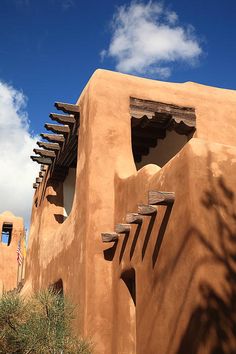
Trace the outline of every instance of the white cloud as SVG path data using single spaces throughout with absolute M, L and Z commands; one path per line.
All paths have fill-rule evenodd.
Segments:
M 160 77 L 166 77 L 170 76 L 173 63 L 180 61 L 186 62 L 192 64 L 197 60 L 202 52 L 200 45 L 194 34 L 194 30 L 192 26 L 185 27 L 178 25 L 178 14 L 165 8 L 161 3 L 149 1 L 148 3 L 138 2 L 134 1 L 128 6 L 126 5 L 119 7 L 113 17 L 112 24 L 112 37 L 108 50 L 101 50 L 101 60 L 106 56 L 114 58 L 116 62 L 116 69 L 121 72 L 141 74 L 155 74 Z
M 29 124 L 27 114 L 25 110 L 26 104 L 26 98 L 23 94 L 7 84 L 0 82 L 0 167 L 0 213 L 6 210 L 10 210 L 17 216 L 22 216 L 28 225 L 31 210 L 33 191 L 32 184 L 38 172 L 39 168 L 36 163 L 34 163 L 29 159 L 38 137 L 32 137 L 29 131 Z

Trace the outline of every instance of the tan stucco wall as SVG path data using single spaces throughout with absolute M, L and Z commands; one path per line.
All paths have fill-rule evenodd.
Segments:
M 18 271 L 17 252 L 17 248 L 18 242 L 24 234 L 23 218 L 14 216 L 11 212 L 7 211 L 0 215 L 0 230 L 2 233 L 2 227 L 4 223 L 12 223 L 13 227 L 12 232 L 11 242 L 9 246 L 0 242 L 0 294 L 3 290 L 6 291 L 13 289 L 17 287 L 17 277 Z
M 235 221 L 232 210 L 235 206 L 236 120 L 236 92 L 191 83 L 175 84 L 154 81 L 106 71 L 97 70 L 89 81 L 78 101 L 81 113 L 75 195 L 72 210 L 63 224 L 59 216 L 63 214 L 63 187 L 61 183 L 50 180 L 41 185 L 35 196 L 38 200 L 38 207 L 33 204 L 25 289 L 46 287 L 62 278 L 64 291 L 79 307 L 80 316 L 76 320 L 76 324 L 84 335 L 91 336 L 95 345 L 95 354 L 133 353 L 135 331 L 131 327 L 128 312 L 127 295 L 122 289 L 120 277 L 123 270 L 133 267 L 136 273 L 137 300 L 136 311 L 136 353 L 141 354 L 147 353 L 154 354 L 189 354 L 192 345 L 199 346 L 194 353 L 210 353 L 219 336 L 215 334 L 217 324 L 213 322 L 207 343 L 203 345 L 205 328 L 200 330 L 194 343 L 193 336 L 209 314 L 213 293 L 230 303 L 223 291 L 224 287 L 232 292 L 232 284 L 227 279 L 230 267 L 227 262 L 233 262 L 227 254 L 233 246 Z M 161 169 L 154 165 L 148 165 L 137 172 L 132 156 L 129 105 L 129 96 L 196 108 L 197 130 L 193 137 L 178 154 Z M 162 221 L 166 207 L 159 207 L 159 212 L 151 231 L 149 225 L 150 217 L 146 217 L 139 234 L 133 255 L 130 260 L 130 250 L 135 234 L 135 225 L 125 245 L 122 235 L 115 250 L 101 242 L 101 232 L 114 230 L 115 223 L 124 221 L 126 212 L 137 212 L 137 203 L 147 203 L 147 192 L 150 188 L 176 192 L 176 200 L 166 227 Z M 158 233 L 163 239 L 159 252 Z M 144 241 L 148 245 L 142 258 Z M 221 242 L 229 242 L 225 250 Z M 197 323 L 199 312 L 203 317 Z M 236 339 L 231 335 L 233 346 Z

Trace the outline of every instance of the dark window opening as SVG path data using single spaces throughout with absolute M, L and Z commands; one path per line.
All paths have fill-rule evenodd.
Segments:
M 195 130 L 196 122 L 195 109 L 191 107 L 182 107 L 164 103 L 131 98 L 130 100 L 131 122 L 131 126 L 132 148 L 134 159 L 137 169 L 139 169 L 148 164 L 155 164 L 162 167 L 173 157 L 174 157 L 191 138 Z
M 52 291 L 63 296 L 64 294 L 63 286 L 63 282 L 62 279 L 59 279 L 58 281 L 53 284 L 49 287 Z
M 135 270 L 133 269 L 131 269 L 126 271 L 122 274 L 121 278 L 124 282 L 126 285 L 128 289 L 134 304 L 135 306 L 136 304 L 136 289 L 135 274 Z
M 12 236 L 12 231 L 13 227 L 12 223 L 3 223 L 1 237 L 1 241 L 2 243 L 7 245 L 8 246 L 10 245 Z

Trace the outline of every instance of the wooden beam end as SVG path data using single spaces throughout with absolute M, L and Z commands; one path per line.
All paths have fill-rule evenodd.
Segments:
M 118 234 L 114 232 L 106 232 L 101 234 L 102 240 L 102 242 L 106 242 L 105 243 L 118 241 Z

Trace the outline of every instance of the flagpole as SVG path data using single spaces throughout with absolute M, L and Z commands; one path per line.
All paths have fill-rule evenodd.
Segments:
M 19 274 L 20 266 L 18 261 L 17 260 L 18 265 L 17 274 L 17 280 L 16 287 L 18 287 L 19 278 Z
M 20 281 L 24 280 L 23 279 L 23 274 L 24 262 L 25 260 L 23 256 L 21 267 L 21 272 Z

